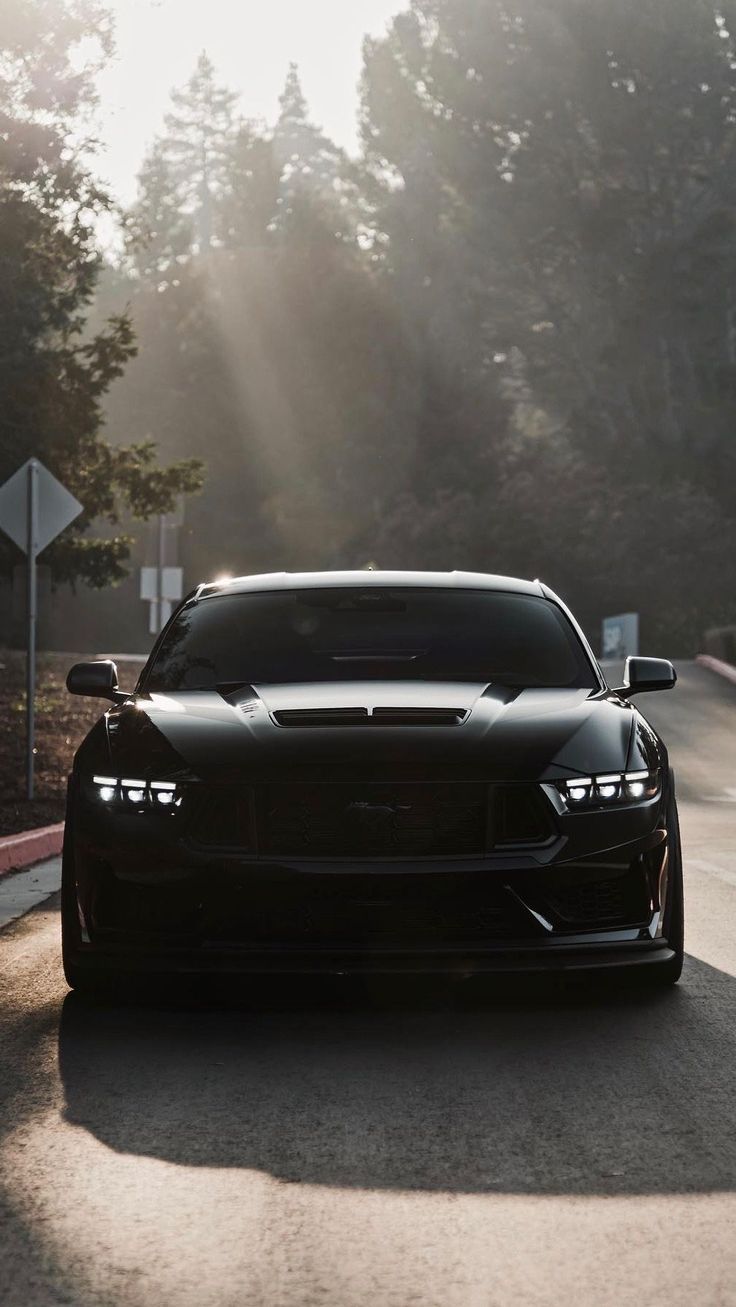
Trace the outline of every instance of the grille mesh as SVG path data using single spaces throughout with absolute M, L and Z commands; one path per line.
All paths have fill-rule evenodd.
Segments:
M 190 838 L 201 847 L 252 852 L 271 857 L 352 857 L 356 858 L 481 856 L 495 849 L 544 844 L 556 834 L 549 806 L 534 785 L 489 786 L 484 783 L 439 783 L 313 782 L 248 786 L 199 787 L 188 821 Z
M 335 784 L 300 784 L 265 787 L 259 810 L 259 848 L 263 853 L 280 855 L 381 857 L 402 856 L 480 855 L 484 851 L 487 815 L 487 787 L 482 784 L 411 784 L 339 783 Z

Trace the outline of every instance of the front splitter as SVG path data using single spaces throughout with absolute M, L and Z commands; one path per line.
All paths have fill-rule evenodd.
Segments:
M 497 973 L 537 973 L 596 972 L 664 966 L 676 956 L 666 941 L 648 939 L 612 945 L 551 942 L 542 947 L 500 947 L 483 950 L 368 950 L 344 952 L 339 950 L 313 949 L 306 950 L 229 948 L 201 946 L 196 949 L 147 950 L 118 947 L 83 946 L 73 953 L 74 968 L 91 973 L 149 975 L 250 975 L 447 975 L 464 977 Z

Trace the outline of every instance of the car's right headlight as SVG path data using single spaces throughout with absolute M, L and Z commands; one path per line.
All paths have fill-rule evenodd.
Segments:
M 567 811 L 574 811 L 606 808 L 651 800 L 659 793 L 659 771 L 642 770 L 623 773 L 610 773 L 593 776 L 577 777 L 553 783 Z

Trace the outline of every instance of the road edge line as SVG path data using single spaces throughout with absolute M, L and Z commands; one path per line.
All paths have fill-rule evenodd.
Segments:
M 62 851 L 64 826 L 62 822 L 55 824 L 7 836 L 0 837 L 0 877 L 22 870 L 36 863 L 59 855 Z

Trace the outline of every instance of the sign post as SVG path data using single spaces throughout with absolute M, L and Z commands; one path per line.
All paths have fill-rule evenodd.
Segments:
M 175 512 L 159 515 L 155 527 L 155 534 L 151 531 L 146 556 L 156 564 L 142 566 L 140 573 L 140 598 L 149 603 L 149 634 L 156 635 L 162 630 L 171 615 L 173 604 L 181 600 L 183 593 L 183 569 L 174 563 L 177 557 L 177 541 L 175 532 L 183 523 L 183 509 L 181 504 Z
M 27 466 L 27 539 L 26 544 L 27 566 L 27 624 L 26 745 L 26 784 L 27 798 L 32 799 L 34 794 L 35 700 L 36 628 L 37 620 L 37 569 L 36 558 L 38 550 L 38 466 L 35 460 L 30 460 Z
M 35 723 L 34 719 L 37 605 L 37 555 L 83 511 L 83 507 L 75 498 L 39 460 L 31 458 L 0 487 L 0 527 L 27 555 L 27 630 L 26 727 L 27 754 L 26 759 L 26 795 L 31 800 L 34 794 Z

